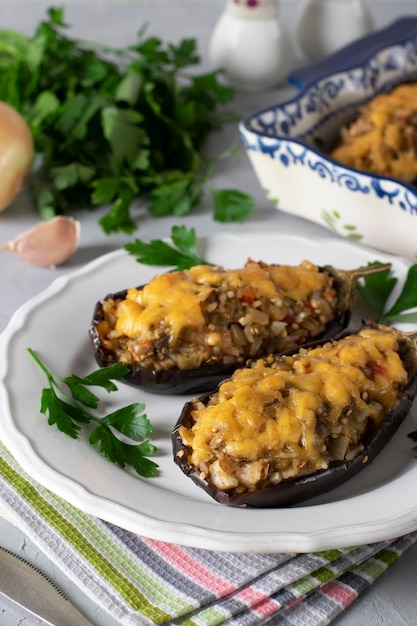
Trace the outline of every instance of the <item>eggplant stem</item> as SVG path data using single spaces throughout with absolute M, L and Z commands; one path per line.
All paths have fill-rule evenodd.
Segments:
M 391 270 L 392 264 L 390 263 L 375 263 L 366 266 L 362 266 L 358 268 L 351 270 L 346 271 L 346 274 L 353 280 L 357 280 L 362 277 L 372 274 L 379 273 L 383 271 Z

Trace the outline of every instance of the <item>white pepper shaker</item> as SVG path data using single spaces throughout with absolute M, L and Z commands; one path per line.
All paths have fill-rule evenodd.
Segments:
M 298 45 L 309 61 L 315 62 L 325 57 L 354 40 L 367 34 L 372 28 L 372 21 L 369 11 L 362 0 L 302 0 L 295 18 L 295 35 Z
M 293 56 L 290 38 L 282 19 L 279 8 L 278 0 L 226 0 L 225 7 L 216 24 L 211 37 L 209 48 L 209 57 L 213 67 L 222 69 L 226 80 L 232 86 L 241 91 L 252 92 L 272 89 L 282 82 L 291 68 Z

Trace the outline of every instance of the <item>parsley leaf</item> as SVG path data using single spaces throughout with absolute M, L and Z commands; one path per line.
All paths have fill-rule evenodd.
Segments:
M 146 458 L 146 455 L 152 454 L 155 450 L 149 447 L 133 446 L 121 441 L 114 436 L 109 428 L 103 425 L 99 425 L 90 433 L 89 441 L 91 445 L 99 445 L 99 453 L 111 462 L 117 464 L 123 468 L 127 465 L 133 467 L 138 474 L 144 477 L 151 477 L 155 475 L 156 466 L 154 462 Z
M 162 240 L 151 240 L 148 244 L 137 238 L 133 243 L 125 244 L 124 248 L 130 254 L 137 257 L 137 262 L 153 266 L 171 266 L 180 271 L 191 267 L 195 265 L 208 265 L 209 263 L 199 256 L 197 248 L 196 233 L 194 228 L 188 229 L 184 226 L 172 226 L 171 233 L 172 245 Z
M 387 270 L 373 274 L 369 274 L 364 277 L 362 284 L 359 280 L 357 284 L 357 289 L 363 298 L 372 308 L 380 319 L 384 312 L 387 301 L 398 280 L 391 274 L 389 268 Z M 379 262 L 374 262 L 369 265 L 375 265 Z
M 32 349 L 28 348 L 29 353 L 46 376 L 49 386 L 42 390 L 40 412 L 48 417 L 48 425 L 55 425 L 62 432 L 76 440 L 81 433 L 82 425 L 97 424 L 89 436 L 89 444 L 98 446 L 100 455 L 121 467 L 131 466 L 141 476 L 150 477 L 155 475 L 158 467 L 156 463 L 145 457 L 153 455 L 157 448 L 146 439 L 153 430 L 145 413 L 145 405 L 141 403 L 133 403 L 100 418 L 86 409 L 98 409 L 99 399 L 88 387 L 94 386 L 102 388 L 109 392 L 118 391 L 114 381 L 123 381 L 128 370 L 127 366 L 119 363 L 98 369 L 83 377 L 72 374 L 65 377 L 52 374 Z M 120 433 L 134 443 L 121 441 L 113 431 Z
M 172 173 L 156 188 L 150 194 L 150 199 L 148 209 L 152 215 L 159 217 L 171 215 L 180 216 L 188 214 L 197 203 L 202 194 L 204 185 L 204 179 L 188 174 L 184 174 L 180 172 Z
M 106 233 L 121 231 L 129 233 L 138 228 L 131 214 L 132 203 L 139 196 L 146 198 L 148 211 L 154 216 L 185 216 L 196 207 L 216 163 L 222 157 L 208 158 L 203 155 L 204 146 L 210 134 L 240 116 L 225 109 L 225 105 L 234 99 L 234 89 L 221 85 L 218 71 L 199 74 L 196 69 L 200 62 L 196 40 L 188 38 L 175 45 L 145 34 L 146 26 L 142 27 L 133 43 L 119 49 L 70 38 L 64 16 L 64 9 L 52 7 L 30 37 L 13 31 L 0 30 L 0 97 L 18 110 L 28 123 L 34 139 L 36 158 L 29 185 L 39 213 L 45 220 L 59 213 L 73 212 L 74 207 L 86 208 L 108 205 L 108 213 L 98 222 Z M 225 209 L 217 198 L 213 217 L 222 221 L 242 219 L 248 214 L 250 203 L 243 204 L 237 193 Z
M 254 205 L 254 199 L 249 195 L 243 192 L 237 190 L 229 189 L 218 190 L 212 189 L 212 194 L 214 198 L 215 205 L 214 212 L 214 216 L 216 220 L 221 222 L 240 221 L 247 217 L 252 212 Z
M 384 316 L 387 321 L 398 321 L 417 322 L 417 313 L 403 313 L 417 306 L 417 265 L 412 265 L 408 271 L 405 283 L 399 296 L 395 303 Z
M 358 282 L 357 288 L 362 297 L 372 308 L 375 312 L 376 316 L 376 322 L 380 323 L 391 324 L 395 322 L 404 323 L 412 323 L 417 322 L 417 312 L 410 312 L 410 310 L 417 307 L 417 265 L 413 265 L 409 267 L 406 278 L 401 291 L 394 304 L 387 311 L 387 302 L 394 289 L 397 284 L 398 280 L 395 276 L 392 276 L 390 270 L 368 275 L 364 278 L 362 283 Z

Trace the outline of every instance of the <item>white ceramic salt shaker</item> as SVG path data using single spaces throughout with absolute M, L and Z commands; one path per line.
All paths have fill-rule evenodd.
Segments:
M 273 88 L 282 82 L 291 68 L 293 56 L 290 37 L 282 20 L 277 0 L 226 0 L 226 4 L 214 28 L 209 45 L 209 58 L 213 67 L 222 69 L 225 78 L 229 84 L 239 90 L 249 92 L 268 90 Z
M 297 43 L 309 61 L 317 61 L 332 53 L 356 39 L 367 34 L 372 28 L 372 21 L 370 13 L 362 0 L 302 0 L 295 18 L 295 35 Z

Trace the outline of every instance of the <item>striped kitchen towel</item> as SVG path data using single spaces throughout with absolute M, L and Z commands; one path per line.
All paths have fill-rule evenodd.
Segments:
M 167 624 L 182 626 L 247 626 L 269 624 L 273 626 L 323 626 L 330 623 L 362 593 L 417 540 L 417 532 L 392 540 L 356 547 L 336 549 L 306 554 L 260 554 L 226 553 L 176 545 L 139 536 L 84 513 L 32 480 L 20 467 L 4 446 L 0 443 L 0 512 L 25 533 L 29 539 L 89 597 L 119 623 L 128 626 Z

